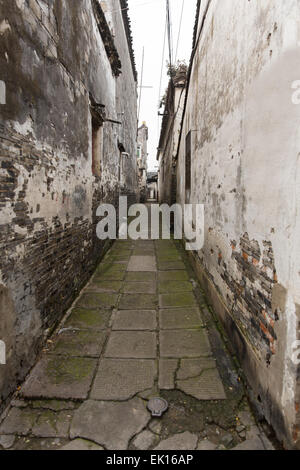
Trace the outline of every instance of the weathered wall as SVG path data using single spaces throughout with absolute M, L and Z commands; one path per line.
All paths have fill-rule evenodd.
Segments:
M 139 198 L 141 203 L 145 202 L 147 198 L 147 170 L 148 148 L 148 128 L 145 122 L 138 129 L 137 137 L 138 153 L 139 153 L 137 163 L 138 161 L 139 176 L 138 174 L 139 190 Z
M 171 205 L 176 202 L 177 181 L 176 174 L 176 162 L 175 158 L 177 153 L 178 143 L 179 136 L 182 118 L 182 114 L 185 97 L 185 74 L 179 73 L 179 75 L 169 82 L 163 119 L 157 158 L 159 162 L 159 179 L 158 183 L 159 193 L 159 202 Z
M 197 269 L 237 351 L 249 381 L 261 402 L 265 415 L 287 446 L 300 446 L 299 422 L 299 368 L 292 361 L 293 344 L 299 337 L 300 272 L 300 248 L 299 244 L 300 226 L 300 174 L 299 167 L 300 107 L 292 103 L 292 83 L 299 78 L 300 5 L 297 0 L 274 2 L 267 0 L 204 0 L 201 4 L 198 32 L 200 36 L 192 66 L 186 110 L 178 157 L 178 192 L 179 202 L 205 203 L 205 246 L 199 253 L 194 253 Z M 185 136 L 192 130 L 192 185 L 190 198 L 185 193 Z
M 92 272 L 104 249 L 103 243 L 96 238 L 96 209 L 101 202 L 116 202 L 119 194 L 119 172 L 120 152 L 117 144 L 121 141 L 129 156 L 125 172 L 131 174 L 126 178 L 127 192 L 132 195 L 136 194 L 136 83 L 121 12 L 116 11 L 113 20 L 115 44 L 104 18 L 100 30 L 95 18 L 92 0 L 0 0 L 0 81 L 1 85 L 0 116 L 0 204 L 1 208 L 0 283 L 0 339 L 7 343 L 7 366 L 0 366 L 0 404 L 24 377 L 32 364 L 45 337 L 61 317 Z M 92 127 L 89 95 L 98 103 L 104 105 L 107 119 L 122 121 L 122 125 L 104 121 L 103 154 L 101 164 L 101 177 L 92 175 Z
M 120 57 L 122 68 L 122 73 L 120 77 L 116 82 L 116 88 L 115 119 L 123 124 L 117 129 L 118 133 L 118 142 L 124 147 L 124 153 L 121 157 L 121 170 L 122 174 L 121 189 L 122 195 L 127 195 L 129 204 L 136 202 L 137 194 L 137 171 L 136 152 L 137 140 L 136 136 L 137 122 L 137 76 L 135 67 L 132 62 L 133 58 L 133 51 L 129 49 L 132 44 L 127 30 L 128 24 L 122 19 L 128 14 L 125 9 L 128 5 L 127 0 L 121 0 L 119 3 L 114 0 L 107 0 L 100 2 L 107 19 L 109 25 L 110 25 L 116 48 Z M 117 9 L 122 7 L 122 12 Z

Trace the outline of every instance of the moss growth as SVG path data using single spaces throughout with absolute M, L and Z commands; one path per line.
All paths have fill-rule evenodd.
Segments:
M 108 271 L 104 272 L 97 272 L 95 277 L 94 282 L 103 281 L 113 280 L 114 281 L 122 281 L 124 278 L 126 273 L 124 272 L 126 271 Z
M 163 270 L 178 270 L 185 269 L 185 266 L 183 262 L 179 260 L 177 261 L 158 261 L 158 264 L 159 270 L 165 271 Z
M 56 431 L 57 431 L 57 422 L 58 416 L 54 411 L 48 410 L 46 410 L 42 412 L 37 421 L 37 425 L 40 425 L 45 424 L 50 425 L 53 430 Z
M 156 279 L 156 273 L 154 272 L 128 272 L 126 276 L 126 281 L 134 282 L 143 281 L 155 281 Z
M 175 281 L 169 280 L 167 281 L 163 281 L 159 282 L 159 292 L 162 293 L 190 292 L 193 291 L 193 287 L 191 283 L 187 281 Z
M 134 310 L 140 309 L 144 310 L 151 309 L 149 310 L 156 309 L 158 302 L 156 296 L 153 294 L 123 294 L 121 299 L 120 306 L 121 309 L 129 310 L 133 309 Z
M 191 292 L 183 292 L 179 294 L 163 294 L 161 298 L 161 305 L 163 308 L 166 307 L 181 307 L 192 306 L 196 306 L 196 300 L 194 296 Z
M 190 396 L 178 391 L 161 391 L 161 396 L 173 405 L 164 416 L 161 422 L 163 427 L 162 434 L 164 437 L 184 431 L 197 432 L 207 431 L 210 424 L 214 424 L 214 428 L 219 427 L 219 432 L 223 430 L 229 431 L 234 429 L 236 425 L 236 419 L 238 408 L 238 402 L 234 400 L 204 401 L 200 401 Z M 236 444 L 240 440 L 236 438 Z
M 160 282 L 169 281 L 185 281 L 189 280 L 189 277 L 185 270 L 181 270 L 179 271 L 171 271 L 159 272 L 158 275 L 158 279 Z
M 101 346 L 103 343 L 104 337 L 103 339 L 104 332 L 100 332 L 96 330 L 82 330 L 80 331 L 67 331 L 60 335 L 58 340 L 54 348 L 54 352 L 60 354 L 67 354 L 77 356 L 88 356 L 97 354 L 100 350 Z
M 75 408 L 75 403 L 69 401 L 59 400 L 35 400 L 30 402 L 30 406 L 35 409 L 45 409 L 55 411 L 71 410 Z
M 113 262 L 106 262 L 104 263 L 99 265 L 97 269 L 96 268 L 96 273 L 112 273 L 122 271 L 126 271 L 126 264 L 122 264 Z
M 120 281 L 103 281 L 96 278 L 93 282 L 89 287 L 92 289 L 97 289 L 98 291 L 102 290 L 104 292 L 118 292 L 121 290 L 122 284 Z
M 105 307 L 112 307 L 116 305 L 118 296 L 116 295 L 118 294 L 104 293 L 86 293 L 81 296 L 78 301 L 76 305 L 76 307 L 81 307 L 87 309 L 91 309 Z
M 98 310 L 74 309 L 70 316 L 65 324 L 66 328 L 71 326 L 73 327 L 86 328 L 104 328 L 107 326 L 110 316 L 110 312 L 101 312 Z
M 85 379 L 92 374 L 95 366 L 95 361 L 92 359 L 74 357 L 70 358 L 66 358 L 59 360 L 56 358 L 50 359 L 47 364 L 46 373 L 49 378 L 53 383 L 58 384 L 75 384 Z

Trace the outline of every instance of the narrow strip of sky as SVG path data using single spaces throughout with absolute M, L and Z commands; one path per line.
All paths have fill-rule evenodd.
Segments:
M 166 0 L 128 0 L 129 10 L 129 15 L 131 19 L 134 48 L 138 74 L 141 74 L 143 48 L 144 46 L 144 60 L 143 85 L 154 88 L 142 88 L 142 94 L 140 116 L 140 123 L 146 121 L 149 128 L 149 137 L 148 148 L 149 156 L 148 163 L 150 172 L 154 170 L 157 164 L 156 159 L 156 155 L 159 139 L 160 125 L 158 126 L 158 97 L 159 93 L 162 55 L 165 31 L 166 9 Z M 177 56 L 177 60 L 185 60 L 188 64 L 191 53 L 193 31 L 196 11 L 196 0 L 185 0 L 184 5 L 184 9 L 182 11 L 183 0 L 169 0 L 171 20 L 172 24 L 172 40 L 175 56 L 180 23 L 181 20 L 181 31 L 178 45 Z M 161 96 L 163 95 L 168 84 L 167 65 L 169 54 L 166 41 L 164 60 L 164 65 L 161 89 Z M 139 75 L 139 82 L 141 78 Z

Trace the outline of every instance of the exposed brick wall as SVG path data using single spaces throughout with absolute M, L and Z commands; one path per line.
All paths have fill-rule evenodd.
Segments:
M 29 174 L 39 166 L 47 171 L 48 160 L 46 153 L 37 151 L 33 144 L 7 131 L 5 135 L 0 136 L 1 151 L 0 164 L 0 204 L 3 209 L 12 201 L 11 206 L 14 215 L 7 224 L 1 217 L 0 251 L 2 283 L 14 289 L 13 296 L 15 307 L 22 317 L 30 316 L 26 302 L 39 312 L 41 322 L 41 335 L 31 340 L 38 351 L 42 333 L 54 327 L 88 279 L 105 250 L 105 243 L 97 239 L 96 232 L 97 218 L 95 214 L 98 206 L 104 199 L 117 205 L 118 189 L 114 193 L 95 190 L 93 198 L 92 220 L 83 216 L 67 218 L 66 222 L 61 223 L 59 215 L 53 216 L 51 225 L 44 216 L 39 216 L 39 207 L 42 203 L 42 199 L 36 201 L 36 207 L 32 209 L 26 199 L 28 188 L 28 179 L 23 179 L 22 186 L 18 185 L 18 178 L 24 174 Z M 61 194 L 53 193 L 52 178 L 46 178 L 45 191 L 40 198 L 46 197 L 47 189 L 60 205 L 66 204 L 69 196 L 64 190 Z M 16 355 L 14 365 L 17 372 L 20 368 L 20 363 L 26 356 L 26 350 L 22 355 Z M 15 331 L 16 338 L 24 332 L 17 324 Z M 20 229 L 25 232 L 20 234 Z
M 193 131 L 192 148 L 192 173 L 190 202 L 204 204 L 205 216 L 204 247 L 197 253 L 200 276 L 204 279 L 212 302 L 226 331 L 247 378 L 267 418 L 286 445 L 293 447 L 295 440 L 295 396 L 299 382 L 292 356 L 292 345 L 296 339 L 296 309 L 300 302 L 300 278 L 299 273 L 300 255 L 298 239 L 300 220 L 297 210 L 299 199 L 299 144 L 298 139 L 300 108 L 292 103 L 291 86 L 299 59 L 296 30 L 299 7 L 297 0 L 290 0 L 288 9 L 276 2 L 268 2 L 264 5 L 258 0 L 246 2 L 202 2 L 195 28 L 194 48 L 191 59 L 178 154 L 177 173 L 177 197 L 180 204 L 185 204 L 187 195 L 185 178 L 186 158 L 185 138 Z M 219 45 L 227 43 L 226 52 Z
M 88 279 L 110 243 L 98 240 L 96 233 L 97 218 L 95 214 L 100 203 L 111 203 L 118 209 L 118 199 L 121 187 L 118 174 L 119 154 L 118 143 L 121 142 L 128 155 L 124 177 L 130 202 L 136 202 L 137 194 L 136 161 L 136 81 L 121 12 L 115 15 L 114 42 L 98 1 L 101 19 L 96 15 L 91 0 L 68 0 L 62 1 L 27 0 L 18 2 L 0 3 L 0 16 L 6 18 L 8 28 L 0 37 L 0 79 L 6 86 L 6 101 L 0 104 L 0 327 L 0 339 L 7 343 L 7 366 L 0 368 L 0 410 L 8 395 L 24 377 L 32 365 L 46 337 L 59 321 Z M 102 107 L 108 120 L 103 123 L 103 154 L 101 158 L 101 174 L 99 178 L 92 174 L 92 130 L 91 101 Z M 122 122 L 114 122 L 118 116 L 122 116 Z
M 223 261 L 221 250 L 218 255 L 221 276 L 234 296 L 230 303 L 232 306 L 232 312 L 238 324 L 240 324 L 248 338 L 262 358 L 269 362 L 271 355 L 275 353 L 277 337 L 274 328 L 275 322 L 279 320 L 278 313 L 274 314 L 272 310 L 272 293 L 273 287 L 277 280 L 272 247 L 270 242 L 264 241 L 264 252 L 262 254 L 259 245 L 256 241 L 250 241 L 246 232 L 237 247 L 236 241 L 232 241 L 232 257 L 235 261 L 238 274 L 238 277 L 234 276 L 228 271 L 226 263 Z

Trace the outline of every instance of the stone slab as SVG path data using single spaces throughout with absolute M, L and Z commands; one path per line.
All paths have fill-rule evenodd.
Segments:
M 157 289 L 155 281 L 147 281 L 143 282 L 125 282 L 124 287 L 123 285 L 122 292 L 125 293 L 135 294 L 142 293 L 151 294 L 155 294 Z
M 15 408 L 11 408 L 8 413 L 8 414 L 0 426 L 0 434 L 7 435 L 12 434 L 21 435 L 19 436 L 27 435 L 30 431 L 34 425 L 38 416 L 38 412 L 34 410 L 26 409 Z
M 8 449 L 12 447 L 15 441 L 15 436 L 13 435 L 1 435 L 0 438 L 0 446 L 4 449 Z
M 112 330 L 130 330 L 132 331 L 137 330 L 156 330 L 157 325 L 156 314 L 156 310 L 123 310 L 117 312 L 114 319 Z
M 150 248 L 146 247 L 148 248 L 137 248 L 133 250 L 132 255 L 133 256 L 150 256 L 154 257 L 155 255 L 155 249 L 151 247 Z
M 148 426 L 151 431 L 156 434 L 159 435 L 161 434 L 163 426 L 160 418 L 155 418 L 150 422 L 149 426 Z
M 134 396 L 138 393 L 153 387 L 155 379 L 157 375 L 157 370 L 156 361 L 152 360 L 136 360 L 104 359 L 100 361 L 98 370 L 93 385 L 91 393 L 91 398 L 97 400 L 126 400 Z
M 106 337 L 106 332 L 102 331 L 92 330 L 67 330 L 60 334 L 55 342 L 53 349 L 50 352 L 50 354 L 61 354 L 70 356 L 85 357 L 99 357 L 101 353 Z
M 126 450 L 132 437 L 142 431 L 146 426 L 151 418 L 143 401 L 137 397 L 129 401 L 120 403 L 95 401 L 90 400 L 83 403 L 75 413 L 72 423 L 70 433 L 71 439 L 80 437 L 91 440 L 95 442 L 109 450 Z
M 264 446 L 260 438 L 258 437 L 257 437 L 250 440 L 247 440 L 233 448 L 232 450 L 237 451 L 252 451 L 256 450 L 260 451 L 265 450 Z
M 207 334 L 204 330 L 194 331 L 196 330 L 169 330 L 160 332 L 160 355 L 164 358 L 183 358 L 207 356 L 211 356 L 211 350 Z
M 185 393 L 194 397 L 200 400 L 224 400 L 227 398 L 224 389 L 220 376 L 217 369 L 204 370 L 199 377 L 192 378 L 184 380 L 177 380 L 177 388 Z
M 107 293 L 83 293 L 74 307 L 79 308 L 93 309 L 97 308 L 112 308 L 117 305 L 118 296 L 117 294 Z
M 122 283 L 121 281 L 99 281 L 95 280 L 89 284 L 86 288 L 86 292 L 90 292 L 107 293 L 112 293 L 121 291 Z
M 127 264 L 131 255 L 131 251 L 127 252 L 129 253 L 125 253 L 117 254 L 117 252 L 111 253 L 108 254 L 106 259 L 113 260 L 111 261 L 118 262 L 127 262 Z
M 112 271 L 114 272 L 109 271 L 111 272 L 106 272 L 96 273 L 93 279 L 93 281 L 94 283 L 100 281 L 110 281 L 108 280 L 115 281 L 121 281 L 125 278 L 126 272 L 127 271 Z
M 201 357 L 203 358 L 191 359 L 181 359 L 177 374 L 177 380 L 184 380 L 197 377 L 201 375 L 205 370 L 213 369 L 217 368 L 215 359 L 210 357 Z
M 45 409 L 55 411 L 61 411 L 72 410 L 76 407 L 75 403 L 71 401 L 57 400 L 51 399 L 53 400 L 37 400 L 29 401 L 25 402 L 32 408 L 39 409 Z
M 111 316 L 111 312 L 107 310 L 96 310 L 98 309 L 91 310 L 80 308 L 74 308 L 64 324 L 64 328 L 75 328 L 91 330 L 102 330 L 108 328 L 109 322 Z
M 154 247 L 154 241 L 152 240 L 142 240 L 141 239 L 133 241 L 133 247 L 144 248 Z
M 160 450 L 158 451 L 167 450 L 173 450 L 177 451 L 184 450 L 195 450 L 197 445 L 198 436 L 189 432 L 185 432 L 180 434 L 177 434 L 167 439 L 162 441 L 154 450 Z
M 158 438 L 158 437 L 148 430 L 146 430 L 141 433 L 134 439 L 133 444 L 137 450 L 147 450 L 155 444 L 155 442 Z
M 173 390 L 176 388 L 175 385 L 175 375 L 178 365 L 178 360 L 176 359 L 160 359 L 159 364 L 159 388 L 162 390 Z
M 128 268 L 127 266 L 127 271 L 132 272 L 155 272 L 157 269 L 155 256 L 146 256 L 140 255 L 142 256 L 132 256 L 129 261 Z
M 119 271 L 126 271 L 127 263 L 126 261 L 118 261 L 108 258 L 108 259 L 100 263 L 98 267 L 96 269 L 96 273 L 108 272 Z
M 156 358 L 156 333 L 151 332 L 131 331 L 116 331 L 111 333 L 105 352 L 105 357 L 112 358 L 136 358 L 149 359 Z
M 159 304 L 160 308 L 185 307 L 193 306 L 197 306 L 197 303 L 193 293 L 189 292 L 184 292 L 180 293 L 164 294 L 159 295 Z
M 148 272 L 142 271 L 144 272 L 127 272 L 125 279 L 127 281 L 141 282 L 150 281 L 155 281 L 156 279 L 156 272 Z
M 180 261 L 160 261 L 162 262 L 158 262 L 158 269 L 159 271 L 180 270 L 185 270 L 186 268 L 184 263 Z
M 202 451 L 213 451 L 217 449 L 217 445 L 212 442 L 208 440 L 204 440 L 200 442 L 199 443 L 197 449 L 197 450 Z
M 153 294 L 123 294 L 120 301 L 119 306 L 119 310 L 135 310 L 142 309 L 146 310 L 148 309 L 152 310 L 157 308 L 158 303 L 157 296 Z
M 175 271 L 170 270 L 172 271 L 159 271 L 158 274 L 158 281 L 160 282 L 173 281 L 187 281 L 189 280 L 189 276 L 187 272 L 183 270 L 178 271 L 174 270 Z
M 121 240 L 123 239 L 117 239 L 114 243 L 112 247 L 112 249 L 118 249 L 116 250 L 123 249 L 128 249 L 132 248 L 132 247 L 135 242 L 133 240 L 129 239 Z
M 32 434 L 37 437 L 54 437 L 67 438 L 69 434 L 69 429 L 72 416 L 71 411 L 54 412 L 50 410 L 44 410 L 39 416 L 35 424 L 32 429 Z
M 75 439 L 66 445 L 61 448 L 60 450 L 67 451 L 99 451 L 104 450 L 104 448 L 90 441 L 83 439 L 77 438 L 79 439 Z
M 239 421 L 246 427 L 250 427 L 254 425 L 255 425 L 255 420 L 253 416 L 250 412 L 251 411 L 240 411 L 238 415 Z
M 123 246 L 125 247 L 119 246 L 114 246 L 108 253 L 108 257 L 117 256 L 126 255 L 126 256 L 130 255 L 132 251 L 132 247 L 130 246 Z
M 163 247 L 170 248 L 175 248 L 175 246 L 173 240 L 169 239 L 159 239 L 154 241 L 155 245 L 159 248 Z
M 132 249 L 132 245 L 128 244 L 127 247 L 125 244 L 124 246 L 120 244 L 120 245 L 115 244 L 110 250 L 108 254 L 109 255 L 114 255 L 118 256 L 127 254 L 126 255 L 130 254 Z
M 187 308 L 171 309 L 164 309 L 159 311 L 160 328 L 165 329 L 189 329 L 200 328 L 203 324 L 201 320 L 200 313 L 200 309 L 191 307 L 185 307 Z
M 30 398 L 48 398 L 75 399 L 86 399 L 89 391 L 97 363 L 96 359 L 89 358 L 71 357 L 58 356 L 50 355 L 41 359 L 34 368 L 25 382 L 21 390 L 21 394 L 25 397 Z
M 166 281 L 160 281 L 159 284 L 159 292 L 160 294 L 171 293 L 188 292 L 192 292 L 193 290 L 193 286 L 191 282 L 187 281 L 176 281 L 168 280 Z
M 157 257 L 158 263 L 171 262 L 178 262 L 182 261 L 182 259 L 179 253 L 176 250 L 172 252 L 163 253 L 165 252 L 157 252 Z

